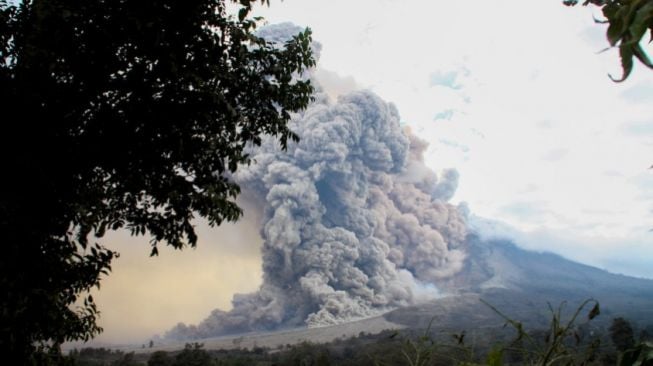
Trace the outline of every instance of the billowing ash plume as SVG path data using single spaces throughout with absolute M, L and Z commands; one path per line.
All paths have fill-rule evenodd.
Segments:
M 290 144 L 287 151 L 281 151 L 275 139 L 269 139 L 252 152 L 253 164 L 240 168 L 234 178 L 243 188 L 245 194 L 263 202 L 264 212 L 261 233 L 264 240 L 262 251 L 264 277 L 260 289 L 256 293 L 234 295 L 232 311 L 216 310 L 197 326 L 178 325 L 166 335 L 172 338 L 198 338 L 232 333 L 303 325 L 312 326 L 330 325 L 376 314 L 394 307 L 409 305 L 434 294 L 438 281 L 451 276 L 462 268 L 465 254 L 461 247 L 466 233 L 464 219 L 457 208 L 445 202 L 454 194 L 458 177 L 456 171 L 446 171 L 439 177 L 424 165 L 422 156 L 427 144 L 400 126 L 398 112 L 394 106 L 385 102 L 371 92 L 361 91 L 341 97 L 334 104 L 323 94 L 304 112 L 292 118 L 291 127 L 301 138 L 298 144 Z

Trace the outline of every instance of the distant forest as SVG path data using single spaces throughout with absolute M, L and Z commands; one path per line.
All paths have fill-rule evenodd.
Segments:
M 386 330 L 376 334 L 361 332 L 357 337 L 339 338 L 329 343 L 319 344 L 306 342 L 294 345 L 283 345 L 273 349 L 264 347 L 242 348 L 227 350 L 207 350 L 199 343 L 186 344 L 183 350 L 171 352 L 159 351 L 136 353 L 100 348 L 73 349 L 65 358 L 65 364 L 83 366 L 133 366 L 137 365 L 160 366 L 217 366 L 256 365 L 260 366 L 287 365 L 297 366 L 356 365 L 378 366 L 383 365 L 487 365 L 491 366 L 508 365 L 635 365 L 642 366 L 653 365 L 653 323 L 639 329 L 623 318 L 614 318 L 608 328 L 591 325 L 590 320 L 599 313 L 597 307 L 590 312 L 587 320 L 581 321 L 576 317 L 562 321 L 553 310 L 550 329 L 525 330 L 519 322 L 506 318 L 506 326 L 502 329 L 480 329 L 476 331 L 444 334 L 430 329 Z M 142 346 L 145 350 L 154 346 L 151 342 Z

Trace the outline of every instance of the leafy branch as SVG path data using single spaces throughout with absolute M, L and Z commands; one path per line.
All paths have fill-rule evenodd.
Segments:
M 653 42 L 653 0 L 587 0 L 581 5 L 586 6 L 590 4 L 600 7 L 605 18 L 604 20 L 594 20 L 598 23 L 608 23 L 606 34 L 610 46 L 605 50 L 618 47 L 620 56 L 623 73 L 619 79 L 609 75 L 614 82 L 621 82 L 627 79 L 631 73 L 634 63 L 633 56 L 648 68 L 653 69 L 653 63 L 642 47 L 640 42 L 648 30 L 650 37 L 648 43 Z M 563 0 L 563 5 L 574 6 L 578 4 L 578 0 Z

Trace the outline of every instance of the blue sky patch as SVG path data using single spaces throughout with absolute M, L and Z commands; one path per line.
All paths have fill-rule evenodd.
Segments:
M 434 121 L 441 120 L 447 120 L 447 121 L 451 120 L 454 114 L 454 110 L 450 109 L 446 109 L 446 110 L 436 113 L 436 114 L 433 119 Z
M 442 86 L 456 90 L 461 89 L 461 85 L 456 82 L 458 76 L 458 72 L 454 71 L 450 71 L 446 72 L 437 71 L 430 74 L 430 86 Z

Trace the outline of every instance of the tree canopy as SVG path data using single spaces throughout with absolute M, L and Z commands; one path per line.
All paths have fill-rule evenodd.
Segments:
M 649 43 L 653 41 L 653 0 L 585 0 L 582 5 L 586 6 L 590 4 L 600 7 L 605 18 L 604 20 L 594 19 L 598 23 L 608 23 L 606 34 L 610 47 L 618 47 L 620 56 L 623 73 L 620 78 L 609 77 L 614 81 L 619 82 L 626 80 L 631 73 L 634 65 L 634 58 L 647 67 L 653 69 L 653 63 L 641 45 L 642 40 L 648 31 L 650 35 Z M 578 4 L 579 0 L 563 0 L 564 5 L 573 6 Z
M 310 29 L 298 34 L 282 46 L 265 41 L 255 34 L 260 20 L 249 15 L 257 0 L 121 0 L 28 0 L 18 3 L 0 0 L 0 103 L 3 115 L 0 158 L 4 172 L 0 194 L 0 233 L 3 239 L 3 251 L 0 257 L 0 351 L 27 360 L 38 344 L 55 345 L 73 339 L 88 339 L 102 330 L 95 324 L 98 311 L 88 290 L 100 284 L 100 277 L 110 272 L 110 262 L 118 254 L 91 241 L 108 231 L 126 227 L 133 234 L 151 234 L 153 255 L 157 253 L 157 243 L 162 241 L 174 247 L 194 246 L 197 240 L 191 220 L 196 216 L 207 218 L 211 225 L 240 218 L 241 210 L 234 201 L 240 189 L 228 176 L 241 164 L 250 163 L 245 146 L 260 143 L 263 134 L 276 136 L 282 147 L 298 137 L 286 126 L 292 112 L 306 108 L 312 97 L 313 88 L 308 80 L 294 77 L 314 65 Z M 237 16 L 229 15 L 227 2 L 236 3 Z

